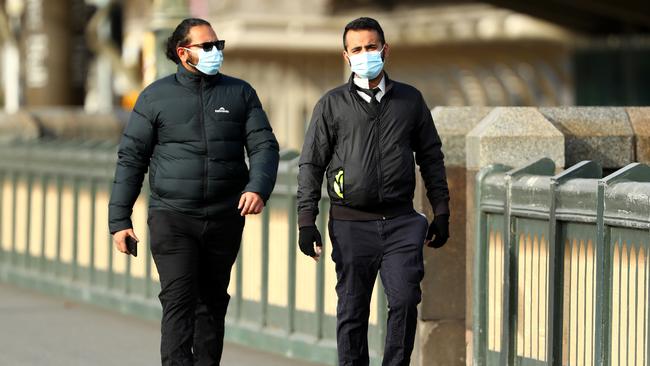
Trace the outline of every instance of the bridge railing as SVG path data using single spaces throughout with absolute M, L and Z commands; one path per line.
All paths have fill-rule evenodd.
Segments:
M 157 274 L 148 246 L 149 237 L 147 228 L 148 184 L 146 179 L 132 215 L 135 231 L 142 243 L 140 254 L 137 258 L 121 254 L 114 249 L 107 225 L 108 205 L 117 154 L 115 144 L 108 142 L 67 142 L 38 140 L 30 142 L 6 142 L 0 144 L 0 280 L 91 303 L 145 318 L 160 319 L 160 307 L 157 297 L 159 290 Z M 336 276 L 333 263 L 329 259 L 331 248 L 326 228 L 327 216 L 329 210 L 327 198 L 322 200 L 318 225 L 326 240 L 322 259 L 317 263 L 298 252 L 296 206 L 297 152 L 282 151 L 277 186 L 262 215 L 247 216 L 240 254 L 233 270 L 229 292 L 232 296 L 227 317 L 226 337 L 232 341 L 294 357 L 331 364 L 336 364 L 336 296 L 334 291 Z M 374 291 L 370 320 L 369 343 L 373 366 L 380 364 L 385 331 L 386 303 L 383 291 Z
M 648 364 L 649 323 L 650 247 L 650 167 L 635 162 L 603 178 L 600 166 L 596 162 L 585 161 L 555 175 L 555 164 L 549 159 L 543 159 L 519 169 L 493 165 L 482 170 L 477 176 L 477 237 L 475 263 L 474 341 L 478 348 L 475 365 L 619 365 Z

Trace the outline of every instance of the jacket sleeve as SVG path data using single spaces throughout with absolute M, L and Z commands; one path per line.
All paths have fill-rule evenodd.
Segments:
M 431 113 L 421 95 L 419 95 L 420 100 L 417 107 L 420 115 L 413 139 L 414 143 L 413 149 L 415 152 L 415 157 L 425 184 L 428 199 L 435 215 L 449 214 L 449 193 L 444 162 L 444 155 L 441 149 L 442 145 L 441 140 L 434 125 Z
M 306 134 L 299 162 L 297 201 L 298 205 L 298 221 L 299 227 L 315 225 L 315 221 L 319 212 L 318 205 L 321 197 L 322 183 L 324 173 L 326 168 L 330 162 L 332 154 L 333 139 L 323 112 L 323 102 L 322 100 L 317 103 L 314 109 L 309 127 Z
M 145 173 L 147 172 L 153 148 L 155 138 L 154 117 L 149 104 L 143 92 L 138 99 L 123 133 L 118 150 L 118 158 L 109 205 L 109 229 L 111 234 L 124 229 L 132 228 L 131 217 L 133 206 L 140 192 Z
M 245 144 L 246 149 L 249 159 L 249 181 L 244 190 L 246 192 L 254 192 L 259 194 L 265 202 L 269 199 L 275 185 L 279 161 L 279 147 L 267 117 L 256 93 L 252 87 L 248 87 L 245 96 L 247 107 L 247 114 L 245 128 L 246 139 Z

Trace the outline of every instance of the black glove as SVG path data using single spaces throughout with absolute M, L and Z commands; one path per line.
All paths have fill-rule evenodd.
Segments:
M 322 240 L 321 235 L 318 230 L 316 226 L 304 226 L 299 228 L 299 246 L 301 251 L 306 255 L 312 257 L 316 257 L 317 255 L 314 249 L 314 242 L 317 247 L 322 247 Z
M 429 227 L 426 238 L 429 247 L 438 248 L 442 247 L 447 241 L 449 237 L 449 214 L 443 214 L 441 215 L 436 215 Z M 431 240 L 434 236 L 435 234 L 435 239 Z

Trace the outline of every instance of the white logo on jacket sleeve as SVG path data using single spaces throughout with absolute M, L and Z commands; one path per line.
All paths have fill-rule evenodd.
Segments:
M 220 109 L 215 109 L 215 113 L 229 113 L 229 110 L 228 110 L 223 107 L 218 108 Z

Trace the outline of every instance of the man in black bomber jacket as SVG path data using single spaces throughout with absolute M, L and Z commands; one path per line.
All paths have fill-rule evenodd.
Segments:
M 337 276 L 337 342 L 339 365 L 369 365 L 367 338 L 369 308 L 373 286 L 379 271 L 387 295 L 389 310 L 383 365 L 408 365 L 413 346 L 417 316 L 417 305 L 421 299 L 420 282 L 424 276 L 422 245 L 441 247 L 448 239 L 449 197 L 440 139 L 437 133 L 429 110 L 420 92 L 411 86 L 391 80 L 382 68 L 389 49 L 378 21 L 370 18 L 359 18 L 349 23 L 343 33 L 344 57 L 351 67 L 352 74 L 348 83 L 326 93 L 315 106 L 300 158 L 298 182 L 299 245 L 302 252 L 318 260 L 321 253 L 322 238 L 315 224 L 324 173 L 331 204 L 329 230 Z M 425 217 L 414 210 L 415 161 L 419 166 L 435 216 L 430 226 Z
M 163 365 L 219 365 L 224 337 L 224 320 L 229 300 L 227 291 L 232 266 L 239 250 L 245 215 L 260 213 L 275 184 L 279 157 L 277 142 L 254 89 L 246 82 L 218 73 L 223 57 L 224 41 L 219 40 L 208 22 L 193 18 L 183 20 L 168 40 L 167 57 L 178 65 L 177 72 L 153 83 L 140 94 L 125 130 L 119 147 L 117 167 L 109 207 L 109 227 L 118 251 L 128 254 L 127 237 L 136 239 L 130 217 L 148 168 L 151 193 L 148 220 L 152 255 L 158 271 L 161 285 L 160 299 L 163 309 L 161 328 L 161 357 Z M 250 168 L 245 163 L 245 152 L 248 156 Z

